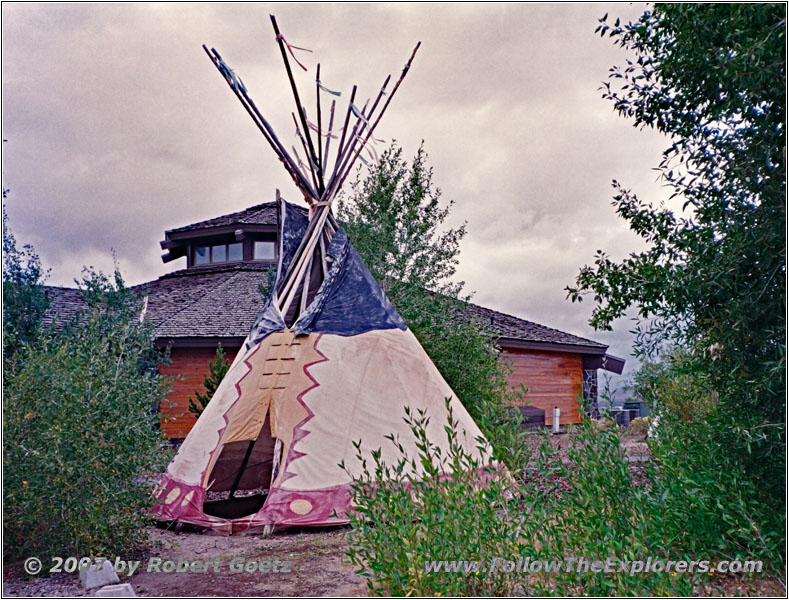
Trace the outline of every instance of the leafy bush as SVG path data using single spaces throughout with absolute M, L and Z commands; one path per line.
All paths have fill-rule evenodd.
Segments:
M 649 556 L 661 560 L 680 560 L 685 558 L 662 523 L 662 515 L 649 485 L 644 483 L 653 474 L 643 467 L 631 465 L 627 460 L 615 427 L 603 428 L 595 427 L 591 419 L 586 419 L 569 433 L 571 440 L 566 462 L 558 461 L 557 467 L 564 484 L 561 494 L 554 501 L 550 509 L 550 527 L 538 531 L 542 554 L 561 557 L 584 557 L 588 560 L 605 560 L 612 556 L 621 561 L 646 561 Z M 619 564 L 616 572 L 559 572 L 543 579 L 543 584 L 552 595 L 624 596 L 629 595 L 690 595 L 694 587 L 694 577 L 688 574 L 644 573 L 618 572 Z
M 774 566 L 785 563 L 786 502 L 786 85 L 786 6 L 775 4 L 677 4 L 650 6 L 635 22 L 623 23 L 602 18 L 597 30 L 631 53 L 626 66 L 612 68 L 603 93 L 617 111 L 639 127 L 650 126 L 671 139 L 656 170 L 665 186 L 683 203 L 681 212 L 644 202 L 615 180 L 615 210 L 649 246 L 617 263 L 600 250 L 593 265 L 584 267 L 567 293 L 575 302 L 591 295 L 595 303 L 590 324 L 604 329 L 633 306 L 641 319 L 635 351 L 647 357 L 670 345 L 682 349 L 670 359 L 644 368 L 637 383 L 641 395 L 657 404 L 657 435 L 651 444 L 656 469 L 652 485 L 663 497 L 661 532 L 678 547 L 729 556 L 751 551 Z
M 39 257 L 31 245 L 24 245 L 21 251 L 17 248 L 16 240 L 8 225 L 8 219 L 4 206 L 2 208 L 3 234 L 3 358 L 10 359 L 21 348 L 33 340 L 41 324 L 41 320 L 48 306 L 48 300 L 43 284 L 47 274 L 42 265 Z M 3 189 L 3 198 L 6 198 L 8 191 Z
M 645 438 L 649 431 L 651 422 L 649 417 L 637 417 L 631 421 L 626 431 L 627 436 L 638 437 Z
M 697 401 L 696 394 L 705 389 L 703 380 L 690 382 L 688 372 L 681 370 L 679 384 L 660 387 L 655 383 L 670 380 L 668 372 L 660 370 L 648 388 L 654 392 L 653 405 L 657 415 L 657 434 L 648 440 L 650 459 L 642 463 L 630 463 L 620 445 L 616 428 L 598 428 L 588 418 L 571 433 L 567 461 L 559 468 L 567 485 L 552 513 L 556 524 L 542 539 L 546 548 L 553 544 L 558 555 L 614 556 L 628 560 L 644 560 L 648 555 L 663 560 L 762 560 L 767 570 L 779 570 L 783 562 L 783 515 L 761 506 L 762 491 L 756 490 L 739 457 L 733 456 L 728 448 L 717 443 L 729 420 L 719 418 L 719 407 Z M 583 589 L 574 578 L 557 578 L 556 592 L 607 595 L 689 595 L 698 585 L 709 581 L 709 575 L 670 575 L 653 573 L 636 575 L 606 574 L 583 578 Z M 648 365 L 636 375 L 637 387 L 647 384 L 645 373 L 655 373 L 654 365 Z
M 785 516 L 782 498 L 766 496 L 736 449 L 744 436 L 742 430 L 737 430 L 725 408 L 717 402 L 707 374 L 690 368 L 696 361 L 687 361 L 687 353 L 676 350 L 656 363 L 646 363 L 634 376 L 636 393 L 651 402 L 656 415 L 655 435 L 648 442 L 655 466 L 652 484 L 663 495 L 663 514 L 676 516 L 675 535 L 683 547 L 701 553 L 715 552 L 722 558 L 757 558 L 776 569 L 783 563 Z M 737 445 L 725 443 L 727 439 L 738 439 Z
M 429 416 L 421 411 L 415 415 L 406 410 L 406 419 L 419 449 L 419 457 L 409 458 L 397 437 L 389 437 L 402 456 L 396 465 L 382 463 L 380 450 L 372 453 L 372 465 L 358 452 L 356 459 L 362 462 L 364 472 L 353 483 L 354 513 L 350 516 L 354 530 L 349 551 L 350 560 L 366 577 L 370 591 L 379 595 L 407 596 L 444 595 L 513 595 L 518 589 L 520 575 L 502 570 L 492 573 L 461 569 L 457 572 L 427 572 L 426 562 L 479 560 L 481 565 L 489 565 L 494 558 L 516 556 L 524 550 L 522 523 L 526 520 L 516 503 L 510 501 L 513 491 L 510 480 L 494 467 L 488 467 L 483 475 L 483 466 L 459 445 L 457 423 L 447 402 L 449 413 L 446 429 L 449 451 L 445 453 L 425 434 Z M 416 477 L 417 462 L 425 472 Z M 486 442 L 480 439 L 480 447 L 490 451 Z
M 781 568 L 781 538 L 756 504 L 758 496 L 736 462 L 709 454 L 710 437 L 714 438 L 716 425 L 701 429 L 664 412 L 659 437 L 649 443 L 653 459 L 639 464 L 628 461 L 616 427 L 599 427 L 589 418 L 569 429 L 564 440 L 566 455 L 556 447 L 547 431 L 534 432 L 540 447 L 518 471 L 489 473 L 485 485 L 479 475 L 479 463 L 457 446 L 457 424 L 451 417 L 445 430 L 452 450 L 443 456 L 425 433 L 427 416 L 421 413 L 405 417 L 420 450 L 417 458 L 408 460 L 397 439 L 389 438 L 401 451 L 401 460 L 395 465 L 382 464 L 378 451 L 369 463 L 359 454 L 364 472 L 352 484 L 356 511 L 352 518 L 353 531 L 349 557 L 367 579 L 370 590 L 377 595 L 570 595 L 619 596 L 691 595 L 712 581 L 709 573 L 644 572 L 646 560 L 677 561 L 763 560 L 766 570 Z M 610 558 L 630 562 L 623 572 L 615 562 L 613 572 L 577 571 L 577 563 L 564 563 L 563 569 L 536 573 L 489 571 L 494 558 L 509 560 L 525 559 L 554 561 L 574 557 L 604 561 Z M 438 561 L 454 561 L 459 570 L 426 571 L 426 565 Z M 412 466 L 422 464 L 426 474 L 415 478 Z M 468 568 L 463 561 L 479 561 L 480 573 Z
M 157 407 L 168 383 L 156 374 L 157 356 L 153 347 L 150 327 L 139 322 L 141 303 L 125 286 L 117 271 L 113 281 L 103 275 L 89 272 L 81 285 L 88 308 L 62 331 L 53 335 L 37 334 L 18 361 L 9 361 L 4 371 L 3 450 L 3 505 L 4 555 L 12 558 L 32 555 L 88 556 L 127 552 L 141 539 L 141 525 L 148 521 L 145 510 L 153 503 L 147 479 L 166 465 L 165 443 L 157 427 Z
M 786 5 L 771 3 L 670 3 L 652 5 L 633 23 L 610 22 L 604 15 L 597 30 L 631 54 L 626 66 L 612 68 L 603 93 L 618 112 L 639 127 L 653 127 L 671 140 L 657 169 L 661 181 L 682 204 L 682 212 L 647 203 L 615 181 L 615 210 L 649 246 L 617 263 L 600 250 L 593 265 L 584 267 L 567 293 L 575 301 L 591 295 L 595 303 L 590 323 L 604 329 L 633 306 L 642 320 L 637 350 L 646 354 L 670 343 L 686 349 L 697 377 L 702 372 L 716 394 L 718 434 L 709 452 L 723 446 L 741 462 L 766 510 L 785 514 L 786 452 Z
M 739 458 L 718 444 L 722 427 L 727 427 L 726 420 L 713 415 L 706 420 L 690 423 L 664 413 L 660 418 L 658 433 L 649 443 L 654 463 L 654 473 L 650 478 L 653 501 L 661 514 L 660 528 L 664 536 L 690 555 L 709 557 L 715 559 L 762 560 L 767 568 L 780 572 L 784 564 L 785 538 L 785 513 L 777 513 L 763 503 L 763 491 L 758 489 Z
M 673 416 L 685 422 L 693 422 L 700 421 L 711 415 L 718 403 L 718 394 L 713 390 L 711 378 L 706 372 L 699 370 L 698 365 L 687 352 L 678 348 L 664 354 L 658 361 L 645 361 L 633 376 L 633 391 L 640 398 L 650 404 L 652 410 L 659 412 L 667 411 Z

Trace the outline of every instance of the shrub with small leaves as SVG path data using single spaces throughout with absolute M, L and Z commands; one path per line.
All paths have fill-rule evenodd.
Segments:
M 458 424 L 447 401 L 448 419 L 445 429 L 449 449 L 445 453 L 426 433 L 430 417 L 422 411 L 412 414 L 407 408 L 405 418 L 419 452 L 418 457 L 409 457 L 398 437 L 388 436 L 400 455 L 397 464 L 389 465 L 382 462 L 380 449 L 369 458 L 362 455 L 360 442 L 356 442 L 357 459 L 362 465 L 362 473 L 353 483 L 354 512 L 350 518 L 354 528 L 349 554 L 351 561 L 367 579 L 370 591 L 379 595 L 407 596 L 444 595 L 514 595 L 520 586 L 519 574 L 499 570 L 491 574 L 475 568 L 430 572 L 431 565 L 439 561 L 479 561 L 479 567 L 490 565 L 494 558 L 515 556 L 528 551 L 522 537 L 526 515 L 510 499 L 515 491 L 505 469 L 483 465 L 460 445 Z M 479 439 L 480 449 L 489 455 L 490 449 L 485 439 Z
M 38 333 L 16 361 L 7 363 L 3 375 L 3 501 L 4 556 L 11 558 L 36 555 L 43 560 L 48 556 L 110 556 L 114 553 L 128 553 L 144 536 L 144 524 L 150 521 L 147 510 L 153 502 L 149 485 L 150 478 L 167 464 L 166 443 L 158 429 L 157 407 L 169 383 L 157 374 L 158 356 L 153 347 L 153 336 L 149 325 L 140 322 L 141 301 L 125 286 L 117 271 L 113 281 L 104 275 L 88 272 L 81 286 L 88 308 L 57 334 Z
M 10 361 L 16 352 L 32 341 L 41 326 L 41 320 L 49 304 L 43 283 L 48 275 L 33 247 L 27 244 L 20 250 L 17 246 L 16 240 L 9 226 L 5 206 L 2 206 L 3 264 L 2 286 L 3 302 L 3 358 Z M 7 197 L 8 189 L 2 192 L 3 199 Z

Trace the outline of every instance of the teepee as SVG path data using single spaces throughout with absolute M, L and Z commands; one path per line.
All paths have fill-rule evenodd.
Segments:
M 160 520 L 194 524 L 228 534 L 246 530 L 295 525 L 320 526 L 346 522 L 351 505 L 350 478 L 361 474 L 354 443 L 361 440 L 361 452 L 366 455 L 380 448 L 385 462 L 394 464 L 400 456 L 386 436 L 396 434 L 410 457 L 419 454 L 403 416 L 405 407 L 431 415 L 427 432 L 434 444 L 447 451 L 446 398 L 460 429 L 459 443 L 483 465 L 491 461 L 481 432 L 378 285 L 330 212 L 332 202 L 363 149 L 374 159 L 373 132 L 408 71 L 418 48 L 418 43 L 394 87 L 387 93 L 389 76 L 372 104 L 356 107 L 354 85 L 341 128 L 333 131 L 336 99 L 332 99 L 328 129 L 322 129 L 321 92 L 339 97 L 320 82 L 320 64 L 316 68 L 317 123 L 311 122 L 301 102 L 288 55 L 306 71 L 293 52 L 305 50 L 287 43 L 271 17 L 297 107 L 293 119 L 306 163 L 294 148 L 289 154 L 249 96 L 245 86 L 214 49 L 203 47 L 292 177 L 310 207 L 309 216 L 277 196 L 279 243 L 277 276 L 273 289 L 229 371 L 182 445 L 154 493 L 159 501 L 154 510 Z M 334 162 L 328 160 L 333 139 L 339 139 Z

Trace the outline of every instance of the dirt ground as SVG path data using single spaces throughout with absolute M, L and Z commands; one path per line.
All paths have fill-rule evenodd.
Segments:
M 222 536 L 195 532 L 176 533 L 172 531 L 152 528 L 148 533 L 153 546 L 145 555 L 132 557 L 142 563 L 131 577 L 121 577 L 121 582 L 131 582 L 138 596 L 239 596 L 248 597 L 271 596 L 333 596 L 342 597 L 367 596 L 365 579 L 358 575 L 345 557 L 348 529 L 342 528 L 306 531 L 295 530 L 279 532 L 266 540 L 259 535 Z M 95 590 L 88 592 L 82 589 L 75 573 L 45 577 L 26 578 L 20 564 L 5 566 L 3 577 L 3 593 L 4 597 L 37 596 L 57 597 L 70 596 L 92 596 Z M 155 558 L 176 561 L 210 563 L 206 572 L 156 572 Z M 233 572 L 230 565 L 242 567 L 257 568 L 256 572 Z M 163 561 L 161 567 L 168 568 Z

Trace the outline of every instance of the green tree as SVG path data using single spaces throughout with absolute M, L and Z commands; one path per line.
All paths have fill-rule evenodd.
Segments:
M 670 346 L 677 349 L 671 359 L 642 369 L 641 390 L 652 395 L 661 410 L 658 437 L 650 446 L 657 466 L 651 485 L 660 492 L 666 515 L 682 516 L 695 537 L 679 535 L 675 545 L 684 549 L 715 548 L 727 557 L 753 551 L 776 566 L 783 561 L 785 541 L 786 364 L 785 121 L 786 117 L 785 4 L 758 4 L 659 4 L 648 10 L 634 23 L 622 24 L 602 18 L 597 30 L 634 55 L 623 67 L 612 68 L 602 96 L 614 103 L 615 110 L 639 127 L 648 126 L 668 135 L 670 144 L 657 168 L 662 182 L 683 205 L 681 211 L 648 204 L 615 180 L 615 211 L 648 243 L 648 249 L 617 262 L 598 251 L 594 266 L 584 266 L 567 295 L 575 302 L 590 294 L 595 302 L 590 324 L 606 329 L 630 307 L 637 307 L 640 321 L 635 349 L 647 358 Z
M 48 300 L 43 284 L 47 274 L 42 265 L 39 257 L 32 246 L 25 244 L 21 250 L 17 247 L 16 240 L 9 226 L 5 206 L 2 208 L 3 232 L 3 357 L 8 359 L 34 338 L 41 324 L 41 320 L 48 306 Z M 7 198 L 8 190 L 3 190 L 3 198 Z
M 446 206 L 442 205 L 440 189 L 435 188 L 432 181 L 433 171 L 426 163 L 427 155 L 422 144 L 410 165 L 402 156 L 402 149 L 393 143 L 381 156 L 380 160 L 363 180 L 358 178 L 353 182 L 351 199 L 340 198 L 338 202 L 338 215 L 355 247 L 392 302 L 396 305 L 399 297 L 412 295 L 415 290 L 427 290 L 458 298 L 464 283 L 451 282 L 458 264 L 459 245 L 466 232 L 466 225 L 441 231 L 454 203 L 450 201 Z
M 662 4 L 646 11 L 635 23 L 621 24 L 602 17 L 598 31 L 635 55 L 623 68 L 613 67 L 603 96 L 638 127 L 649 126 L 671 137 L 658 169 L 662 181 L 684 204 L 682 213 L 646 203 L 616 181 L 615 210 L 650 247 L 617 263 L 600 251 L 593 267 L 585 266 L 567 295 L 577 302 L 590 293 L 596 302 L 590 323 L 598 328 L 610 328 L 611 322 L 635 305 L 641 318 L 637 350 L 647 354 L 667 342 L 687 348 L 697 371 L 707 373 L 720 399 L 720 416 L 729 425 L 721 428 L 719 443 L 743 461 L 767 498 L 783 499 L 785 486 L 785 315 L 786 255 L 785 232 L 786 5 L 766 4 Z
M 459 258 L 459 245 L 466 232 L 465 224 L 455 228 L 444 227 L 454 202 L 442 204 L 440 190 L 435 188 L 424 148 L 420 147 L 410 164 L 402 157 L 402 149 L 393 143 L 364 179 L 356 178 L 349 198 L 341 198 L 338 203 L 338 217 L 359 254 L 448 383 L 492 442 L 501 459 L 513 464 L 520 451 L 514 418 L 504 407 L 504 399 L 507 395 L 507 369 L 499 360 L 500 355 L 492 332 L 471 317 L 462 293 L 463 283 L 453 281 Z
M 221 344 L 218 345 L 215 356 L 208 364 L 209 371 L 204 377 L 203 384 L 206 390 L 205 395 L 195 390 L 195 398 L 189 398 L 189 411 L 197 417 L 199 417 L 205 409 L 213 396 L 230 367 L 230 362 L 226 357 Z
M 3 501 L 4 554 L 9 558 L 37 555 L 46 563 L 45 556 L 110 556 L 120 552 L 127 552 L 145 538 L 143 525 L 151 520 L 147 510 L 151 506 L 150 479 L 167 464 L 166 442 L 158 429 L 157 407 L 170 382 L 156 374 L 159 357 L 153 348 L 153 334 L 149 324 L 140 322 L 141 301 L 124 284 L 119 272 L 112 278 L 88 271 L 81 285 L 87 308 L 57 333 L 39 331 L 21 351 L 22 360 L 14 360 L 4 371 L 3 428 Z

